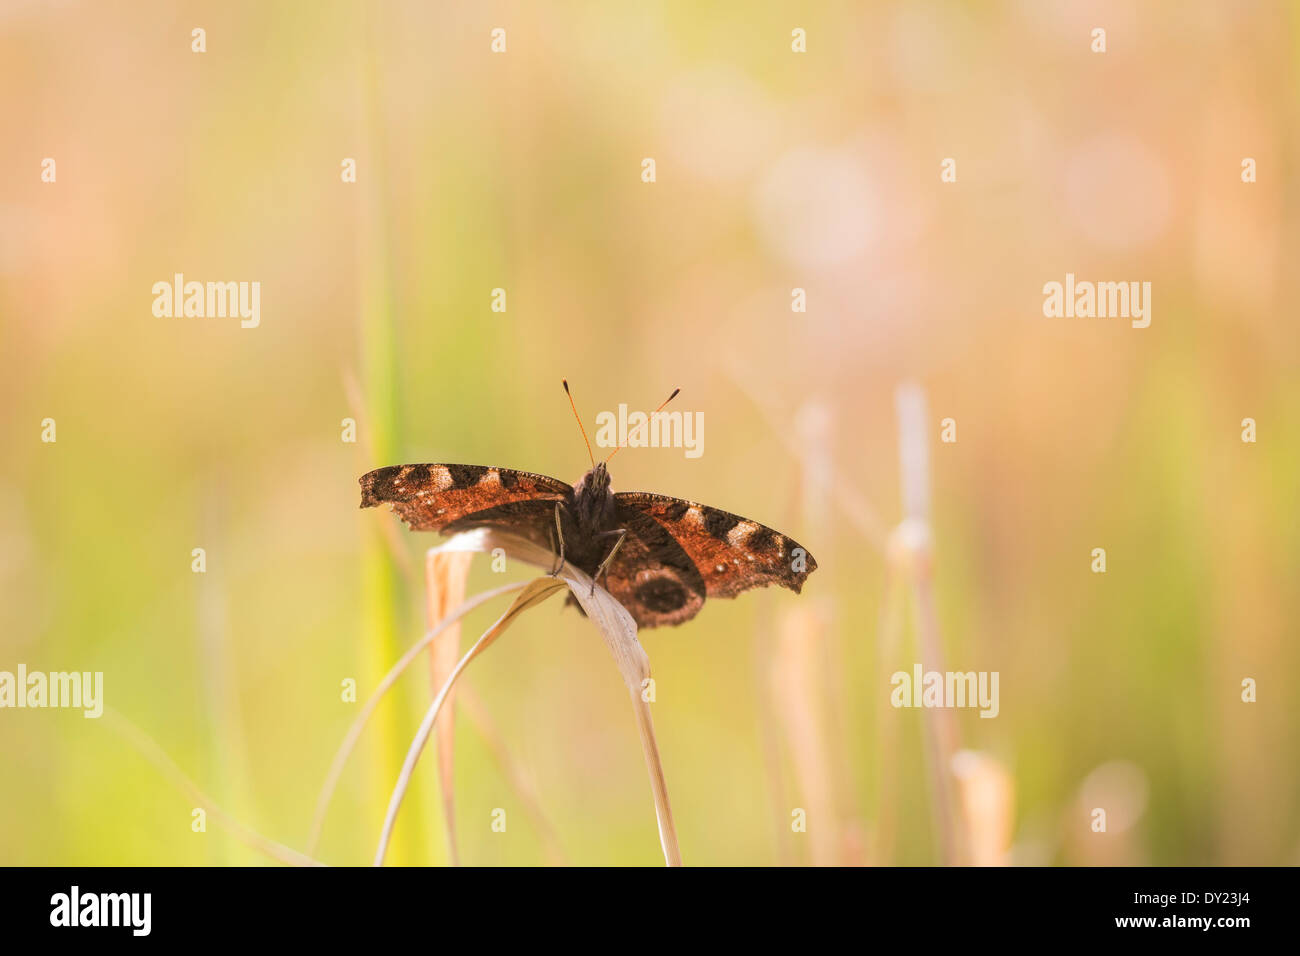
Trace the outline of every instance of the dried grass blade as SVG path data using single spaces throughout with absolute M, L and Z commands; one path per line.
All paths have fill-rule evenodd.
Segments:
M 637 628 L 629 613 L 603 588 L 591 589 L 590 578 L 579 571 L 567 578 L 572 592 L 591 620 L 595 623 L 611 652 L 627 686 L 632 701 L 654 800 L 661 846 L 667 866 L 681 866 L 682 862 L 663 769 L 655 735 L 650 707 L 644 696 L 645 683 L 650 677 L 649 661 L 637 638 Z
M 318 798 L 310 835 L 307 853 L 313 853 L 318 842 L 329 806 L 345 765 L 366 725 L 379 703 L 400 676 L 429 644 L 448 628 L 477 607 L 499 596 L 524 589 L 528 582 L 515 582 L 479 594 L 461 604 L 433 629 L 406 651 L 392 667 L 367 700 L 338 748 Z
M 472 555 L 458 552 L 444 552 L 435 548 L 426 554 L 426 626 L 429 631 L 435 629 L 450 609 L 464 600 Z M 455 829 L 454 768 L 455 690 L 448 693 L 445 716 L 436 724 L 436 752 L 448 852 L 452 866 L 459 866 L 459 855 Z M 459 622 L 453 622 L 432 644 L 430 650 L 430 671 L 431 687 L 435 691 L 444 684 L 454 668 L 460 652 L 461 630 Z
M 525 611 L 541 603 L 565 587 L 567 582 L 547 577 L 532 580 L 497 622 L 484 633 L 461 659 L 429 708 L 410 747 L 390 799 L 384 825 L 374 859 L 374 866 L 382 865 L 390 842 L 397 815 L 409 784 L 415 766 L 425 746 L 442 707 L 456 680 L 472 660 L 486 649 Z
M 663 771 L 648 704 L 642 697 L 643 682 L 650 676 L 649 661 L 637 638 L 637 628 L 628 611 L 601 587 L 592 588 L 592 578 L 567 562 L 561 570 L 561 576 L 589 618 L 597 627 L 614 657 L 631 695 L 652 789 L 661 844 L 667 866 L 681 866 L 681 858 Z M 478 528 L 457 535 L 441 546 L 441 550 L 489 553 L 495 548 L 502 548 L 509 557 L 540 567 L 549 568 L 555 560 L 550 551 L 528 540 L 487 528 Z

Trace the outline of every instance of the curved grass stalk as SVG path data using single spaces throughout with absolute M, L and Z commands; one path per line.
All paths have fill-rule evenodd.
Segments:
M 651 676 L 648 658 L 638 640 L 636 624 L 626 609 L 601 587 L 593 587 L 593 579 L 566 561 L 559 573 L 591 622 L 595 624 L 615 660 L 631 697 L 652 791 L 661 846 L 666 864 L 670 866 L 682 865 L 664 774 L 655 736 L 649 704 L 643 696 L 644 683 Z M 525 539 L 484 527 L 461 533 L 441 546 L 441 550 L 489 553 L 495 548 L 501 548 L 512 558 L 543 568 L 551 568 L 554 558 L 549 550 Z
M 452 606 L 465 600 L 470 566 L 474 556 L 466 553 L 444 553 L 433 547 L 425 555 L 425 596 L 426 630 L 435 629 Z M 435 727 L 435 739 L 439 786 L 441 792 L 443 823 L 448 855 L 452 866 L 460 866 L 459 847 L 456 829 L 454 772 L 456 703 L 465 688 L 459 688 L 448 695 L 446 714 Z M 430 646 L 429 660 L 431 693 L 439 688 L 455 666 L 461 648 L 461 627 L 456 623 Z
M 664 774 L 655 736 L 649 705 L 642 695 L 644 682 L 651 676 L 648 659 L 637 638 L 637 626 L 626 609 L 582 571 L 565 562 L 558 578 L 539 578 L 527 587 L 540 589 L 532 595 L 521 595 L 501 619 L 481 637 L 461 660 L 430 707 L 413 742 L 392 796 L 374 863 L 383 863 L 397 814 L 415 766 L 451 688 L 470 661 L 493 641 L 518 613 L 567 586 L 600 633 L 615 660 L 632 699 L 639 734 L 651 784 L 660 841 L 667 866 L 682 865 Z M 508 556 L 537 567 L 550 568 L 555 559 L 549 550 L 527 540 L 483 526 L 457 535 L 440 546 L 440 551 L 486 553 L 501 547 Z
M 456 700 L 465 704 L 464 711 L 469 720 L 488 743 L 508 785 L 512 788 L 547 846 L 547 854 L 552 864 L 564 864 L 566 859 L 553 822 L 545 814 L 534 790 L 516 756 L 511 753 L 481 702 L 474 697 L 471 683 L 465 678 L 458 682 Z M 363 470 L 379 458 L 371 438 L 373 431 L 360 385 L 354 373 L 345 367 L 341 375 L 352 416 L 360 423 L 357 468 Z M 400 571 L 413 588 L 419 584 L 414 565 L 395 522 L 382 522 L 382 539 Z M 451 744 L 444 749 L 440 738 L 440 780 L 443 785 L 445 822 L 449 847 L 452 851 L 453 863 L 457 862 L 453 824 L 454 808 L 451 793 Z M 454 653 L 444 667 L 435 653 L 433 685 L 434 692 L 456 661 Z M 444 552 L 446 548 L 436 547 L 426 553 L 426 589 L 433 587 L 428 575 L 428 556 Z M 312 828 L 313 846 L 319 838 L 322 823 L 315 821 Z M 438 725 L 439 734 L 449 733 L 450 721 Z M 428 630 L 436 628 L 440 620 L 428 621 Z M 464 599 L 463 588 L 457 595 L 460 600 Z M 449 637 L 443 639 L 449 644 L 453 643 Z M 454 643 L 459 647 L 459 635 Z
M 443 704 L 459 676 L 473 659 L 490 646 L 522 612 L 540 603 L 568 586 L 565 580 L 543 577 L 529 582 L 507 611 L 487 630 L 461 659 L 428 709 L 408 752 L 390 799 L 380 839 L 373 862 L 376 867 L 382 865 L 389 845 L 398 814 L 415 767 L 431 733 Z
M 382 699 L 398 678 L 423 650 L 445 630 L 471 611 L 492 599 L 527 587 L 527 582 L 514 582 L 479 594 L 461 604 L 447 615 L 437 626 L 409 648 L 393 666 L 364 704 L 337 751 L 318 798 L 307 848 L 309 854 L 314 852 L 322 831 L 326 814 L 344 767 L 369 719 Z

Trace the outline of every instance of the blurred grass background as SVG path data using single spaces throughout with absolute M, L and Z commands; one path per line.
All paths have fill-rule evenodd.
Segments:
M 900 515 L 894 389 L 907 379 L 924 385 L 931 408 L 937 603 L 949 668 L 1001 672 L 1001 715 L 954 714 L 957 733 L 1011 781 L 995 804 L 1012 862 L 1293 863 L 1300 861 L 1300 717 L 1294 704 L 1300 556 L 1300 391 L 1297 302 L 1300 11 L 1294 3 L 685 3 L 242 3 L 0 3 L 0 669 L 103 670 L 107 703 L 146 730 L 215 801 L 267 837 L 301 847 L 328 761 L 356 709 L 338 698 L 345 677 L 367 690 L 423 629 L 421 596 L 381 537 L 388 514 L 356 511 L 358 474 L 407 460 L 498 464 L 577 480 L 587 460 L 558 384 L 567 375 L 590 428 L 598 410 L 653 407 L 676 385 L 681 409 L 705 413 L 705 455 L 629 449 L 613 463 L 615 488 L 677 494 L 751 516 L 804 542 L 822 566 L 805 589 L 713 602 L 688 626 L 643 634 L 659 686 L 654 718 L 687 863 L 936 862 L 919 711 L 879 711 L 890 673 L 919 659 L 909 636 L 894 661 L 878 661 L 886 556 L 809 477 L 811 459 L 825 462 L 890 526 Z M 468 673 L 572 862 L 659 863 L 649 790 L 624 689 L 598 635 L 576 615 L 549 604 L 524 620 Z M 66 711 L 0 710 L 0 863 L 260 863 L 220 829 L 191 833 L 189 802 L 104 724 Z M 400 759 L 431 694 L 423 671 L 405 679 L 345 776 L 318 855 L 332 864 L 368 861 Z M 543 863 L 543 846 L 472 721 L 457 721 L 457 799 L 462 860 L 482 864 Z M 262 323 L 153 317 L 151 285 L 178 272 L 190 279 L 261 282 Z M 1042 317 L 1043 283 L 1079 278 L 1152 282 L 1152 324 Z M 431 753 L 403 810 L 392 861 L 436 864 L 447 859 Z M 1105 838 L 1087 830 L 1097 801 L 1127 810 Z M 829 416 L 825 439 L 811 448 L 797 425 L 812 407 Z M 365 406 L 357 445 L 339 440 L 357 399 Z M 896 787 L 897 811 L 882 834 L 880 787 Z M 808 834 L 790 832 L 790 809 L 813 805 Z M 472 574 L 470 592 L 502 583 L 484 561 Z M 438 540 L 401 532 L 412 561 Z M 936 442 L 943 417 L 957 420 L 957 443 Z M 1108 573 L 1090 573 L 1091 548 L 1107 548 Z M 1108 29 L 1108 53 L 1089 52 L 1094 26 Z M 1242 678 L 1259 681 L 1259 702 L 1240 703 Z M 490 53 L 491 28 L 506 28 L 508 53 Z M 1258 160 L 1259 182 L 1239 181 L 1244 156 Z M 1239 441 L 1246 416 L 1260 423 L 1257 445 Z M 207 574 L 190 573 L 193 547 L 207 549 Z M 340 182 L 342 158 L 357 159 L 358 183 Z M 793 287 L 807 289 L 808 313 L 790 312 Z M 57 419 L 58 443 L 39 441 L 43 418 Z M 792 28 L 807 30 L 808 53 L 790 52 Z M 957 159 L 958 182 L 939 182 L 943 158 Z M 57 183 L 40 182 L 42 158 L 57 159 Z M 207 30 L 207 53 L 190 52 L 192 28 Z M 495 807 L 510 814 L 506 835 L 489 829 Z M 657 182 L 641 183 L 642 158 L 656 158 Z M 489 309 L 495 287 L 507 289 L 508 312 Z M 503 608 L 470 618 L 472 638 Z M 816 616 L 792 629 L 791 607 Z

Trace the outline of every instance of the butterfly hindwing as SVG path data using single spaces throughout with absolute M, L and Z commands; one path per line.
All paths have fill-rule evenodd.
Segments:
M 676 498 L 643 492 L 628 492 L 615 495 L 619 515 L 626 525 L 629 515 L 636 514 L 650 518 L 667 532 L 695 568 L 704 585 L 706 597 L 732 597 L 749 589 L 776 584 L 799 593 L 806 578 L 817 566 L 811 555 L 794 541 L 779 532 L 753 521 L 719 509 Z
M 446 464 L 408 464 L 377 469 L 360 477 L 363 508 L 386 503 L 415 531 L 436 531 L 447 533 L 485 525 L 496 526 L 526 536 L 544 546 L 549 546 L 548 528 L 553 529 L 555 503 L 573 492 L 568 484 L 548 476 L 489 466 Z
M 646 628 L 680 624 L 694 617 L 702 607 L 705 597 L 705 583 L 694 563 L 666 528 L 635 507 L 619 507 L 616 496 L 615 521 L 627 533 L 602 582 L 611 595 L 629 611 L 639 628 Z

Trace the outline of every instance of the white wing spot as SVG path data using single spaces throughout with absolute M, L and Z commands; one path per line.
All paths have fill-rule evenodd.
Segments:
M 754 522 L 747 520 L 742 520 L 730 529 L 727 535 L 728 544 L 734 547 L 739 547 L 756 531 L 758 527 Z

